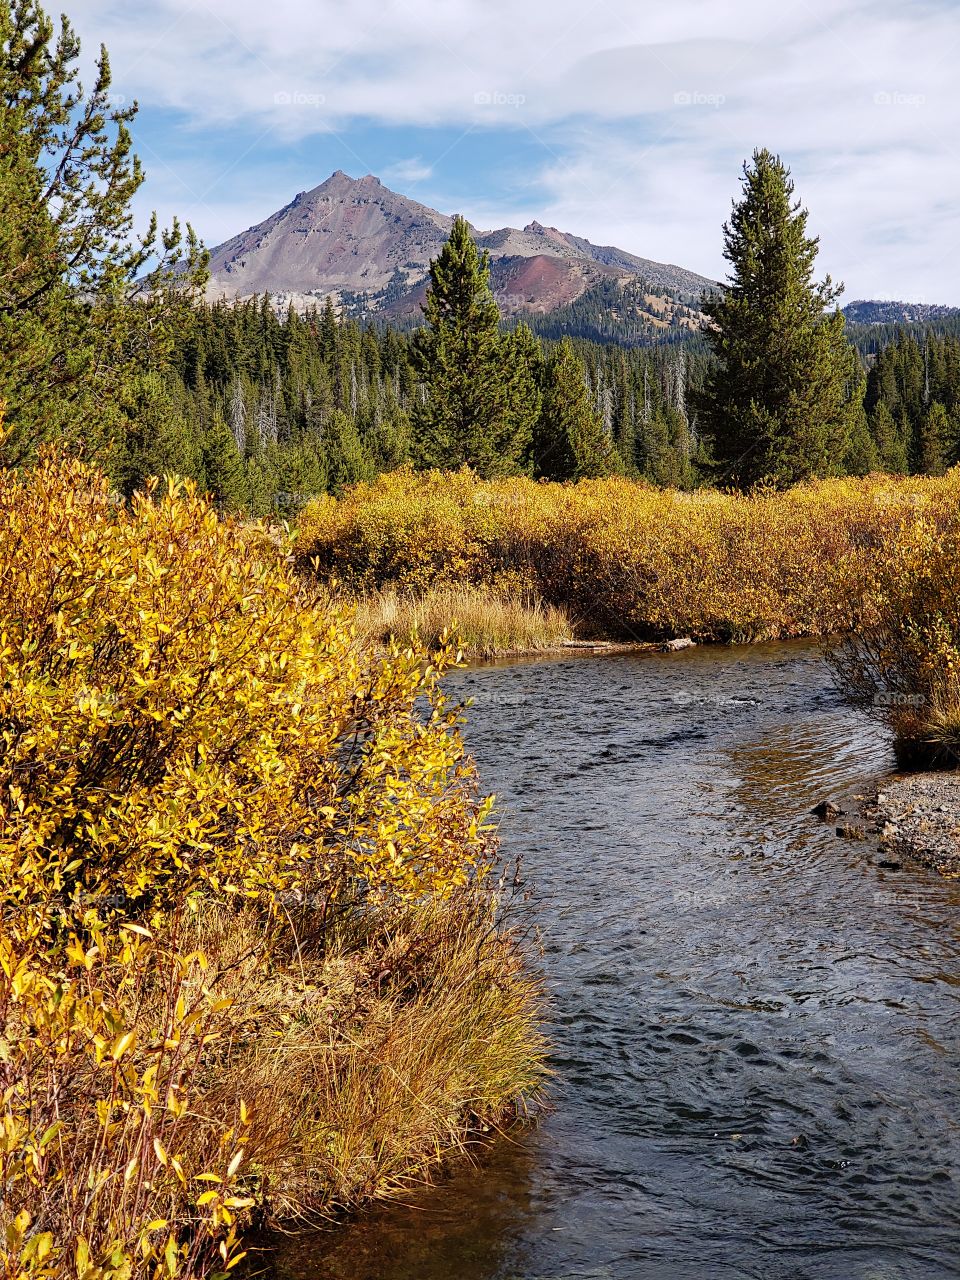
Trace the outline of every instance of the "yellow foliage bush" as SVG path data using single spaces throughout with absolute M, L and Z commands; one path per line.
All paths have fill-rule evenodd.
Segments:
M 473 1121 L 496 1122 L 535 1088 L 542 1072 L 535 986 L 523 971 L 514 942 L 496 926 L 496 894 L 483 888 L 492 857 L 485 802 L 437 679 L 457 654 L 364 650 L 346 613 L 308 598 L 282 552 L 217 516 L 191 488 L 171 484 L 119 507 L 99 474 L 50 454 L 28 476 L 0 475 L 0 1276 L 105 1280 L 226 1274 L 242 1257 L 239 1229 L 286 1206 L 321 1207 L 391 1190 L 460 1140 Z M 429 958 L 384 952 L 400 930 L 428 937 Z M 421 1071 L 426 1044 L 438 1053 L 414 1120 L 408 1080 Z M 378 1053 L 401 1085 L 369 1110 Z M 354 975 L 338 994 L 338 971 Z
M 925 511 L 935 523 L 958 505 L 960 470 L 940 479 L 855 478 L 814 483 L 789 490 L 739 495 L 710 491 L 690 493 L 658 489 L 621 478 L 585 481 L 575 486 L 537 483 L 520 478 L 481 482 L 467 472 L 449 474 L 402 471 L 350 489 L 341 500 L 323 499 L 305 509 L 297 531 L 297 557 L 358 595 L 389 587 L 413 594 L 441 584 L 501 589 L 567 610 L 583 634 L 653 639 L 682 633 L 706 640 L 757 639 L 826 633 L 837 623 L 837 603 L 851 592 L 904 524 Z
M 483 850 L 482 807 L 469 798 L 475 775 L 437 685 L 437 673 L 456 656 L 447 648 L 429 661 L 413 650 L 374 658 L 359 646 L 346 616 L 310 606 L 284 561 L 258 552 L 241 530 L 219 522 L 212 508 L 187 487 L 135 498 L 131 512 L 112 505 L 105 481 L 76 464 L 47 459 L 26 481 L 0 475 L 0 722 L 4 739 L 3 839 L 22 859 L 17 891 L 28 901 L 39 893 L 96 904 L 105 895 L 135 904 L 147 896 L 154 907 L 181 902 L 198 888 L 250 897 L 308 878 L 332 892 L 344 875 L 405 893 L 461 885 Z
M 955 768 L 960 762 L 960 511 L 955 502 L 951 511 L 922 512 L 896 532 L 881 558 L 871 564 L 855 595 L 850 596 L 844 630 L 833 645 L 829 655 L 847 695 L 859 708 L 892 727 L 902 764 L 938 764 Z

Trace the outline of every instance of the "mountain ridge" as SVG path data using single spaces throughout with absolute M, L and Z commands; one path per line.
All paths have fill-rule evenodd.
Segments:
M 233 300 L 269 292 L 279 303 L 305 307 L 333 296 L 339 305 L 398 318 L 418 313 L 431 259 L 437 256 L 448 236 L 453 217 L 393 191 L 372 174 L 355 179 L 339 169 L 315 188 L 301 192 L 275 213 L 211 250 L 209 298 Z M 605 281 L 628 283 L 643 280 L 654 298 L 671 296 L 691 303 L 717 282 L 674 264 L 660 263 L 609 245 L 602 246 L 534 220 L 522 228 L 504 227 L 486 231 L 470 227 L 480 247 L 490 252 L 492 286 L 504 314 L 549 312 L 568 306 Z
M 332 298 L 343 314 L 410 327 L 420 322 L 431 260 L 442 251 L 454 217 L 392 190 L 371 173 L 355 179 L 339 168 L 317 187 L 297 193 L 283 208 L 212 249 L 208 300 L 235 300 L 269 293 L 276 304 L 303 310 Z M 535 328 L 633 344 L 678 339 L 703 327 L 701 300 L 704 291 L 722 288 L 721 283 L 677 265 L 655 261 L 611 245 L 602 245 L 534 219 L 521 228 L 471 229 L 480 248 L 490 252 L 492 289 L 504 317 L 526 316 Z M 859 299 L 842 308 L 849 323 L 865 329 L 885 325 L 916 326 L 956 321 L 960 308 L 927 304 Z

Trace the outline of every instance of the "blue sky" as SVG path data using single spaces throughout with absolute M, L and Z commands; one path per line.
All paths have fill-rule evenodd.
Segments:
M 189 219 L 211 246 L 261 219 L 338 168 L 358 177 L 372 172 L 389 186 L 446 212 L 462 212 L 482 229 L 537 220 L 590 238 L 717 277 L 724 275 L 720 228 L 736 192 L 740 164 L 756 145 L 769 146 L 788 162 L 821 243 L 820 267 L 847 282 L 846 298 L 883 297 L 960 304 L 960 92 L 954 71 L 960 60 L 960 5 L 953 3 L 840 0 L 594 0 L 289 0 L 65 0 L 89 55 L 102 40 L 110 49 L 117 95 L 141 103 L 134 135 L 148 174 L 139 207 Z

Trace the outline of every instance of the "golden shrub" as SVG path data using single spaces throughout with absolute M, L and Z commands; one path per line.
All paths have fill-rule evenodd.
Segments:
M 310 605 L 286 562 L 260 553 L 239 528 L 219 522 L 213 509 L 187 485 L 136 498 L 131 511 L 112 505 L 106 483 L 79 465 L 49 458 L 26 480 L 0 475 L 0 721 L 4 743 L 0 849 L 16 848 L 21 863 L 17 893 L 25 900 L 51 892 L 57 901 L 179 903 L 198 889 L 248 896 L 270 894 L 306 877 L 332 892 L 344 876 L 405 893 L 462 884 L 483 850 L 482 807 L 470 798 L 475 777 L 437 683 L 438 672 L 456 657 L 448 648 L 428 659 L 413 651 L 371 657 L 359 646 L 346 616 Z
M 955 503 L 930 510 L 919 510 L 892 536 L 882 555 L 865 570 L 857 592 L 849 597 L 844 630 L 828 653 L 848 697 L 862 710 L 887 724 L 893 730 L 901 760 L 907 764 L 940 764 L 955 768 L 960 760 L 960 512 Z
M 413 594 L 438 585 L 490 587 L 568 610 L 583 633 L 654 638 L 680 633 L 711 640 L 758 639 L 825 633 L 837 623 L 837 604 L 853 591 L 903 524 L 925 509 L 935 518 L 958 503 L 960 471 L 940 479 L 901 480 L 883 476 L 818 482 L 786 491 L 749 494 L 664 491 L 619 477 L 565 486 L 516 479 L 482 482 L 466 472 L 450 475 L 402 471 L 348 491 L 340 501 L 326 499 L 305 509 L 296 535 L 300 564 L 313 563 L 322 577 L 335 577 L 357 594 L 390 587 Z
M 176 1279 L 229 1271 L 243 1257 L 239 1231 L 289 1186 L 311 1182 L 316 1200 L 379 1193 L 446 1148 L 469 1118 L 468 1098 L 489 1118 L 502 1114 L 541 1074 L 534 987 L 518 969 L 514 946 L 497 935 L 491 905 L 472 906 L 491 860 L 486 803 L 437 680 L 456 652 L 366 652 L 347 614 L 306 596 L 283 553 L 217 516 L 191 487 L 168 484 L 124 506 L 114 503 L 103 479 L 80 463 L 48 455 L 28 476 L 0 475 L 0 1276 L 86 1280 Z M 411 1034 L 382 1047 L 398 1079 L 421 1068 L 401 1055 L 421 1054 L 427 1026 L 457 1046 L 460 1075 L 434 1061 L 419 1140 L 391 1149 L 391 1170 L 357 1180 L 352 1143 L 370 1139 L 363 1118 L 326 1180 L 308 1162 L 347 1122 L 351 1096 L 369 1097 L 371 1029 L 325 996 L 334 949 L 328 931 L 355 917 L 369 931 L 445 904 L 460 945 L 456 967 L 404 995 L 410 974 L 380 975 L 367 993 L 364 1018 L 392 1017 Z M 377 1110 L 376 1125 L 403 1130 L 410 1096 L 397 1089 L 392 1107 Z M 473 969 L 497 978 L 474 1035 L 457 1031 L 481 1007 Z M 283 1079 L 310 1085 L 288 1091 L 287 1133 L 279 1134 L 271 1109 Z M 489 1058 L 506 1043 L 519 1046 L 515 1066 Z M 304 1076 L 302 1062 L 320 1047 L 315 1075 Z

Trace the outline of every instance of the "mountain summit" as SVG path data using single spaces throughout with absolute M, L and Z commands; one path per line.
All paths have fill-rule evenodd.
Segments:
M 453 218 L 388 189 L 372 174 L 355 180 L 339 169 L 315 189 L 298 194 L 289 204 L 259 224 L 211 250 L 209 297 L 232 299 L 267 293 L 296 306 L 319 302 L 331 294 L 339 301 L 399 317 L 419 312 L 430 260 L 437 256 L 449 233 Z M 652 297 L 693 302 L 715 282 L 682 268 L 648 260 L 610 246 L 595 246 L 588 240 L 533 221 L 521 230 L 508 227 L 488 232 L 473 232 L 480 246 L 490 251 L 492 283 L 504 313 L 528 310 L 545 314 L 571 305 L 592 289 L 642 284 Z

